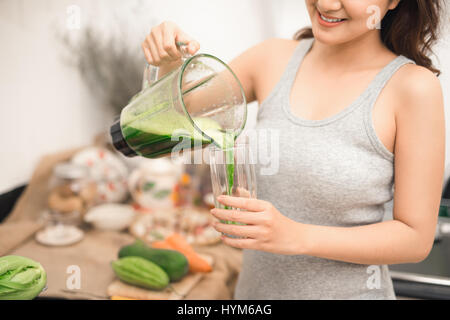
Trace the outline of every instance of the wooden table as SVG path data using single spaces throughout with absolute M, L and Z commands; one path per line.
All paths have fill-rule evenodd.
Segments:
M 110 262 L 116 259 L 120 246 L 133 242 L 133 237 L 129 233 L 107 232 L 92 230 L 87 231 L 83 240 L 75 245 L 64 247 L 48 247 L 35 242 L 34 233 L 42 227 L 39 218 L 46 205 L 46 200 L 48 195 L 47 184 L 53 168 L 56 163 L 68 160 L 79 148 L 43 157 L 37 166 L 28 186 L 16 205 L 12 213 L 0 227 L 0 256 L 12 254 L 25 256 L 40 262 L 48 274 L 48 289 L 40 295 L 46 297 L 77 299 L 107 299 L 106 287 L 116 278 L 110 266 Z M 214 256 L 214 270 L 210 273 L 206 274 L 188 294 L 185 299 L 197 300 L 232 299 L 235 286 L 242 261 L 242 251 L 222 244 L 211 246 L 195 246 L 196 251 Z M 68 290 L 67 282 L 70 277 L 70 266 L 76 266 L 80 268 L 81 280 L 81 289 Z

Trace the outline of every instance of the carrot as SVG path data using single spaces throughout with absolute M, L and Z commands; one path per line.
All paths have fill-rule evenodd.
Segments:
M 164 240 L 175 249 L 185 255 L 187 259 L 189 264 L 189 268 L 191 272 L 198 272 L 207 273 L 212 271 L 212 267 L 207 261 L 197 254 L 193 248 L 181 234 L 177 233 L 173 233 Z
M 164 249 L 175 250 L 175 248 L 169 243 L 165 240 L 161 240 L 163 241 L 153 241 L 151 244 L 152 247 L 155 248 L 160 249 Z

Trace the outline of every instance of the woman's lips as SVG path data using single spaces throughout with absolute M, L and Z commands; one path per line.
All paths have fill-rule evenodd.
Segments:
M 332 20 L 336 20 L 340 18 L 331 17 L 324 15 L 323 15 L 318 11 L 316 11 L 319 24 L 320 24 L 327 27 L 335 27 L 340 25 L 346 21 L 346 19 L 343 19 L 339 21 L 329 21 Z M 324 16 L 328 21 L 325 20 L 321 17 Z

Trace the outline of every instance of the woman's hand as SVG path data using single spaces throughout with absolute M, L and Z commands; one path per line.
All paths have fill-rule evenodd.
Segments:
M 217 221 L 214 225 L 216 230 L 223 233 L 244 238 L 245 239 L 237 239 L 221 236 L 224 243 L 237 248 L 259 250 L 278 254 L 291 255 L 295 255 L 304 253 L 305 244 L 303 239 L 305 238 L 303 233 L 305 226 L 284 216 L 269 202 L 261 200 L 247 198 L 224 196 L 220 196 L 216 199 L 221 203 L 226 206 L 240 209 L 245 211 L 220 209 L 216 208 L 211 210 L 211 213 L 220 220 L 239 222 L 248 225 L 241 225 L 223 224 Z
M 159 25 L 152 28 L 150 33 L 143 42 L 142 46 L 147 62 L 152 65 L 166 68 L 167 67 L 173 64 L 181 61 L 181 54 L 176 46 L 176 42 L 183 42 L 187 44 L 189 53 L 193 55 L 199 50 L 200 44 L 184 32 L 174 23 L 169 21 L 165 21 Z

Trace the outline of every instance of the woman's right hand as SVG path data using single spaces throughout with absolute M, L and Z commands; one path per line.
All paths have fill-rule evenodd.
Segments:
M 147 62 L 152 65 L 169 69 L 173 65 L 175 65 L 180 62 L 182 56 L 177 47 L 175 42 L 183 42 L 187 44 L 189 54 L 194 55 L 199 50 L 200 44 L 184 32 L 174 23 L 169 21 L 165 21 L 159 25 L 152 28 L 150 34 L 146 36 L 145 40 L 143 41 L 142 46 Z

